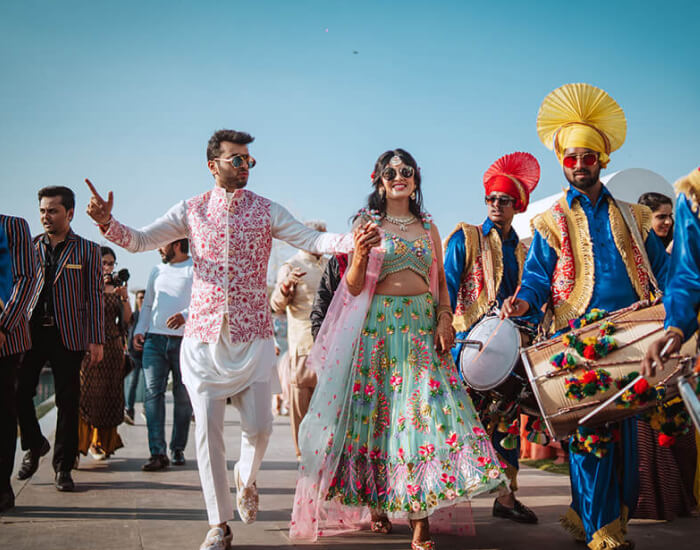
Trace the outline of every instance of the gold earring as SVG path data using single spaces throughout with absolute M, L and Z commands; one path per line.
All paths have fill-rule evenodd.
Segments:
M 384 187 L 380 187 L 378 190 L 379 195 L 382 197 L 384 197 L 385 191 Z
M 410 196 L 411 200 L 415 200 L 416 199 L 416 195 L 415 191 L 413 192 L 412 192 Z

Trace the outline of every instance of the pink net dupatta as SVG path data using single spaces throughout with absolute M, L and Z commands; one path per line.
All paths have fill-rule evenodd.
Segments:
M 317 374 L 317 383 L 309 409 L 300 427 L 299 440 L 302 455 L 290 527 L 290 538 L 297 540 L 317 540 L 318 536 L 328 535 L 356 529 L 368 513 L 368 508 L 344 506 L 335 501 L 329 501 L 325 498 L 340 457 L 348 420 L 348 409 L 352 388 L 350 381 L 354 353 L 374 292 L 384 257 L 384 249 L 375 248 L 370 252 L 363 291 L 356 297 L 349 292 L 344 276 L 336 291 L 314 345 L 310 353 L 307 364 Z

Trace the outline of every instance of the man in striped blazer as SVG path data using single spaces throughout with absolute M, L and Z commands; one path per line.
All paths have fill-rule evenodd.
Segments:
M 0 310 L 0 513 L 14 506 L 14 496 L 10 483 L 15 454 L 17 433 L 17 414 L 15 390 L 17 369 L 23 353 L 31 347 L 27 311 L 33 295 L 38 263 L 27 222 L 23 219 L 0 214 L 0 228 L 6 236 L 9 254 L 10 287 L 2 298 L 3 304 Z
M 70 473 L 78 452 L 78 433 L 80 382 L 80 365 L 85 352 L 89 353 L 91 365 L 101 361 L 104 338 L 103 299 L 103 281 L 99 245 L 75 234 L 69 225 L 73 217 L 75 200 L 73 192 L 68 187 L 45 187 L 38 192 L 40 219 L 46 232 L 33 238 L 40 262 L 37 289 L 30 319 L 32 348 L 25 356 L 19 371 L 17 397 L 22 449 L 26 451 L 17 479 L 27 479 L 37 471 L 39 459 L 50 450 L 49 442 L 42 434 L 36 416 L 33 401 L 41 370 L 46 362 L 50 362 L 55 384 L 56 405 L 58 410 L 53 465 L 56 475 L 56 488 L 60 491 L 72 491 L 75 487 Z

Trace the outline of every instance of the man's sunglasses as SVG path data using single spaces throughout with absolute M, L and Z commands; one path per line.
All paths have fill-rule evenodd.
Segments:
M 563 165 L 567 168 L 573 168 L 577 165 L 578 159 L 581 159 L 583 166 L 591 166 L 595 165 L 598 161 L 598 155 L 595 153 L 583 153 L 585 154 L 573 155 L 568 155 L 563 158 Z
M 381 173 L 382 178 L 388 181 L 392 181 L 396 178 L 397 172 L 394 168 L 390 167 L 386 167 Z M 400 175 L 405 178 L 409 178 L 414 175 L 414 171 L 413 167 L 404 165 L 399 170 Z
M 503 206 L 507 207 L 515 204 L 516 200 L 512 197 L 494 196 L 485 196 L 485 203 L 491 205 L 496 205 Z
M 214 160 L 230 163 L 234 168 L 240 168 L 245 162 L 249 169 L 254 167 L 256 164 L 256 160 L 252 156 L 246 155 L 236 155 L 229 159 L 217 157 Z

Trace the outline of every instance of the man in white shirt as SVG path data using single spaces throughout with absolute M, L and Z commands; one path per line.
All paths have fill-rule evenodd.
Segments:
M 237 507 L 242 520 L 249 524 L 257 518 L 258 496 L 255 480 L 272 430 L 271 383 L 275 360 L 270 312 L 266 291 L 266 275 L 273 237 L 316 254 L 346 252 L 353 248 L 352 237 L 314 231 L 300 223 L 283 207 L 246 189 L 249 171 L 257 163 L 247 148 L 254 138 L 247 133 L 220 129 L 210 139 L 207 148 L 207 165 L 216 182 L 213 189 L 177 204 L 149 226 L 136 230 L 117 222 L 111 215 L 114 202 L 112 192 L 105 201 L 91 183 L 87 182 L 93 194 L 87 212 L 99 225 L 106 238 L 132 252 L 152 249 L 188 236 L 194 264 L 192 296 L 181 352 L 182 374 L 195 412 L 198 467 L 206 504 L 210 529 L 200 550 L 224 550 L 230 547 L 232 534 L 227 522 L 234 518 L 228 481 L 223 430 L 226 399 L 230 397 L 240 413 L 242 433 L 240 459 L 233 470 Z M 381 240 L 376 224 L 368 223 L 356 231 L 362 246 L 378 246 Z
M 142 363 L 146 389 L 144 406 L 148 431 L 150 458 L 141 468 L 145 471 L 155 471 L 167 468 L 170 463 L 166 453 L 165 426 L 165 393 L 169 374 L 172 373 L 172 391 L 174 399 L 174 414 L 170 446 L 173 465 L 185 465 L 184 451 L 187 441 L 192 413 L 192 407 L 180 372 L 180 349 L 190 300 L 193 275 L 193 260 L 188 256 L 189 244 L 187 239 L 180 239 L 158 249 L 163 263 L 154 267 L 149 277 L 144 300 L 138 322 L 134 330 L 134 350 L 143 350 Z

